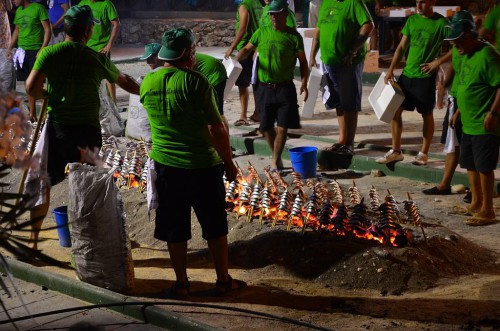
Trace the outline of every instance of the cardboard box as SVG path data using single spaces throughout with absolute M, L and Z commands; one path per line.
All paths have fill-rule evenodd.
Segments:
M 322 77 L 322 73 L 316 68 L 312 68 L 308 81 L 308 100 L 303 103 L 302 108 L 302 112 L 301 117 L 306 118 L 312 118 L 314 113 L 314 109 L 317 99 Z
M 223 59 L 223 61 L 222 62 L 226 70 L 228 78 L 224 92 L 224 100 L 226 100 L 242 70 L 241 64 L 237 61 L 231 58 L 227 58 L 229 59 Z
M 366 55 L 364 63 L 363 72 L 370 73 L 378 73 L 379 71 L 379 51 L 368 51 Z
M 396 111 L 403 102 L 405 97 L 401 89 L 397 83 L 389 84 L 385 84 L 384 79 L 386 75 L 384 71 L 379 78 L 368 98 L 370 104 L 374 110 L 376 115 L 379 120 L 388 123 L 390 123 L 393 118 Z

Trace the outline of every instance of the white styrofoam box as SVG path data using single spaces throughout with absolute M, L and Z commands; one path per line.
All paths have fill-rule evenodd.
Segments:
M 312 68 L 309 78 L 308 83 L 308 99 L 303 103 L 301 116 L 304 118 L 312 118 L 314 113 L 314 109 L 320 87 L 322 77 L 322 73 L 316 68 Z
M 412 13 L 412 9 L 410 8 L 406 8 L 388 7 L 390 8 L 381 9 L 379 15 L 379 16 L 386 17 L 406 17 L 411 15 Z
M 403 102 L 405 97 L 401 89 L 397 83 L 389 84 L 385 84 L 384 79 L 386 75 L 384 71 L 382 73 L 373 89 L 368 98 L 370 104 L 374 110 L 377 117 L 380 120 L 389 124 L 393 118 L 396 111 Z
M 223 61 L 222 62 L 226 70 L 228 78 L 224 92 L 224 101 L 227 98 L 242 70 L 241 64 L 237 61 L 231 58 L 227 58 L 229 59 L 223 59 Z
M 433 9 L 433 11 L 442 15 L 442 16 L 450 18 L 451 17 L 457 12 L 461 10 L 460 8 L 462 7 L 458 6 L 434 6 Z
M 307 60 L 308 63 L 310 63 L 310 56 L 315 28 L 297 28 L 297 32 L 302 36 L 304 44 L 304 50 Z M 318 65 L 322 64 L 321 59 L 321 49 L 319 49 L 316 56 L 316 62 Z M 298 61 L 297 60 L 296 66 L 300 66 Z

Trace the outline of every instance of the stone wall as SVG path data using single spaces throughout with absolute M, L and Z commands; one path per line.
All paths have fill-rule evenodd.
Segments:
M 234 38 L 235 32 L 235 20 L 205 20 L 193 19 L 185 20 L 163 19 L 123 19 L 121 22 L 121 30 L 116 42 L 118 44 L 138 44 L 142 45 L 153 42 L 161 42 L 161 37 L 164 31 L 174 28 L 183 27 L 191 29 L 195 36 L 197 45 L 204 47 L 228 47 Z

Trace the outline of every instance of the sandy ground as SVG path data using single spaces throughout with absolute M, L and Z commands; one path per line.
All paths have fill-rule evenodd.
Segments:
M 423 195 L 420 191 L 433 185 L 394 177 L 377 177 L 370 174 L 347 171 L 327 171 L 318 173 L 323 181 L 337 180 L 346 193 L 354 183 L 366 200 L 369 189 L 374 185 L 382 198 L 389 188 L 402 211 L 408 191 L 418 205 L 424 224 L 426 240 L 422 236 L 421 229 L 406 225 L 411 236 L 410 244 L 402 248 L 385 246 L 369 241 L 308 229 L 303 235 L 301 229 L 293 227 L 289 232 L 282 223 L 273 228 L 268 220 L 261 226 L 257 221 L 247 222 L 245 217 L 236 218 L 234 213 L 228 213 L 230 251 L 230 273 L 236 278 L 245 280 L 249 287 L 224 297 L 215 297 L 213 291 L 215 275 L 209 254 L 194 215 L 192 226 L 193 239 L 189 243 L 188 263 L 192 292 L 188 301 L 194 303 L 207 303 L 271 314 L 278 317 L 260 316 L 247 312 L 190 307 L 162 306 L 183 315 L 220 328 L 232 330 L 292 329 L 299 330 L 311 328 L 345 330 L 500 330 L 500 240 L 498 236 L 498 225 L 472 228 L 464 224 L 465 217 L 449 213 L 452 207 L 461 203 L 462 195 L 432 197 Z M 145 195 L 134 190 L 122 190 L 127 216 L 126 224 L 133 247 L 132 252 L 135 270 L 135 288 L 130 294 L 140 299 L 163 301 L 167 297 L 165 292 L 175 280 L 165 243 L 153 239 L 154 222 L 149 220 L 146 209 Z M 60 247 L 55 229 L 42 232 L 40 247 L 43 252 L 62 261 L 69 262 L 69 249 Z M 235 160 L 243 167 L 244 174 L 249 160 L 263 176 L 262 169 L 269 164 L 269 158 L 242 154 L 237 151 Z M 69 189 L 65 181 L 53 187 L 51 195 L 51 209 L 68 203 Z M 224 108 L 230 124 L 239 117 L 238 95 L 234 92 Z M 69 277 L 74 279 L 74 271 L 39 265 Z M 286 322 L 283 318 L 295 319 L 312 325 L 306 326 Z M 53 217 L 49 214 L 43 227 L 55 226 Z M 135 65 L 125 65 L 126 69 L 143 71 Z M 126 97 L 119 92 L 119 104 L 124 105 Z M 500 215 L 500 204 L 497 197 L 495 201 L 497 215 Z M 10 179 L 14 184 L 19 174 L 13 174 Z M 290 183 L 293 179 L 289 173 L 284 179 Z M 249 114 L 254 110 L 251 104 Z

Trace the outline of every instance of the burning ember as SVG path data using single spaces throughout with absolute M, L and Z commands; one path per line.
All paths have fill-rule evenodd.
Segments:
M 408 193 L 408 200 L 403 201 L 405 213 L 401 212 L 395 199 L 389 191 L 384 199 L 380 199 L 374 186 L 369 192 L 369 203 L 365 205 L 365 200 L 354 181 L 345 194 L 338 182 L 334 180 L 327 183 L 309 179 L 304 183 L 299 173 L 292 171 L 293 179 L 290 185 L 275 171 L 271 172 L 268 168 L 264 169 L 266 181 L 262 181 L 251 163 L 248 168 L 248 176 L 244 176 L 243 172 L 239 166 L 237 180 L 230 183 L 226 182 L 226 196 L 227 210 L 236 214 L 236 219 L 245 215 L 247 223 L 257 218 L 259 223 L 270 222 L 271 226 L 284 225 L 288 231 L 294 228 L 299 228 L 303 233 L 308 229 L 330 235 L 375 241 L 381 244 L 397 247 L 406 246 L 412 238 L 413 230 L 403 227 L 403 223 L 419 227 L 426 239 L 417 205 Z

